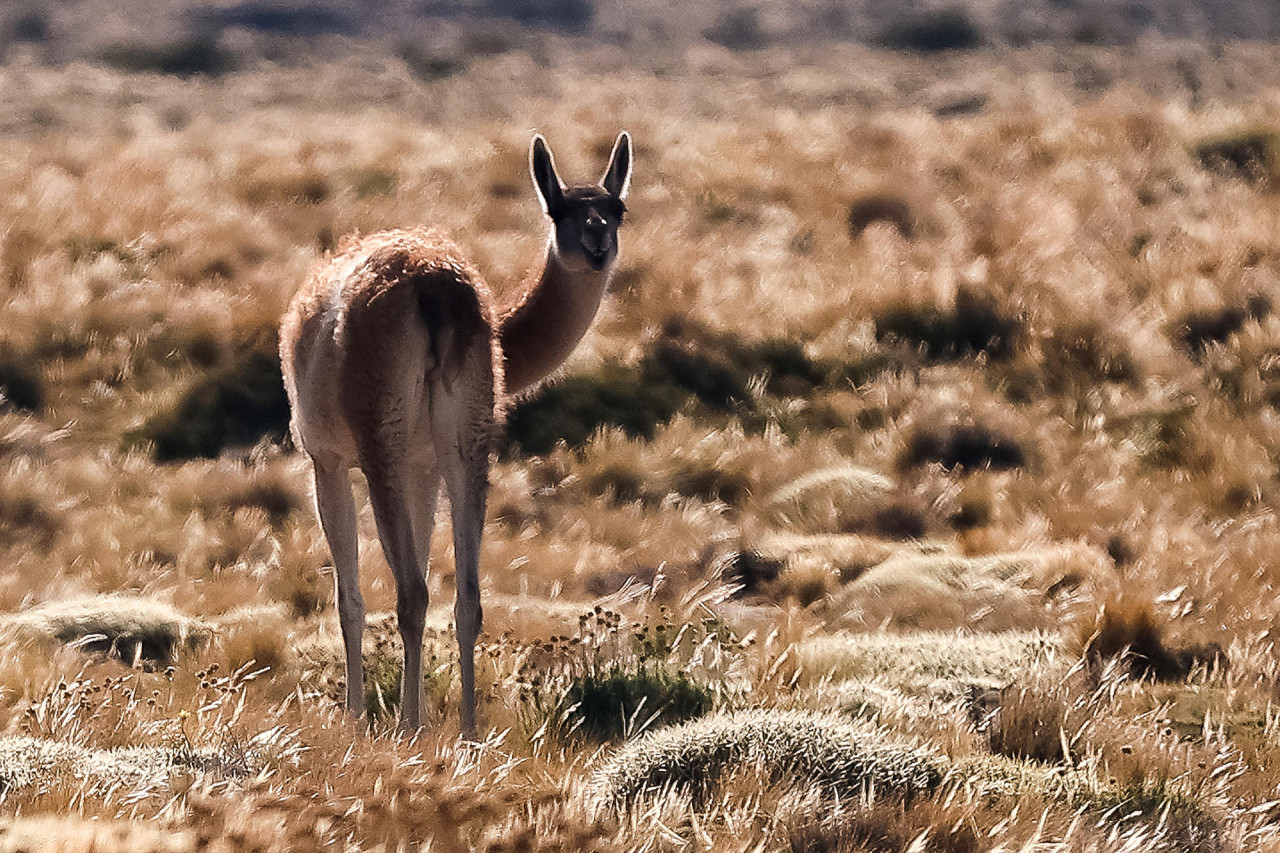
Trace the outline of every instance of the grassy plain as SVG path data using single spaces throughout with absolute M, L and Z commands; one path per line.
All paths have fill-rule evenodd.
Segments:
M 497 52 L 430 76 L 379 50 L 190 79 L 12 57 L 0 70 L 0 561 L 0 729 L 0 850 L 606 850 L 879 851 L 1280 849 L 1280 660 L 1275 645 L 1280 599 L 1280 149 L 1280 63 L 1270 45 L 1145 42 L 1122 48 L 1043 45 L 916 57 L 849 45 L 738 52 L 707 43 L 658 54 L 546 35 L 530 50 Z M 427 669 L 430 727 L 411 741 L 390 732 L 399 682 L 391 581 L 366 507 L 361 516 L 371 735 L 338 713 L 341 670 L 326 551 L 310 509 L 307 464 L 281 444 L 272 355 L 277 317 L 310 266 L 345 233 L 425 223 L 450 231 L 507 299 L 542 248 L 543 228 L 525 169 L 531 131 L 545 132 L 567 177 L 600 167 L 619 128 L 637 141 L 631 210 L 613 299 L 556 386 L 512 411 L 512 437 L 495 467 L 485 550 L 481 746 L 458 744 L 448 523 L 436 531 Z

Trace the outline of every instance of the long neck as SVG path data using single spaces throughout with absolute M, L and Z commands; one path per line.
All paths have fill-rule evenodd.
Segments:
M 555 371 L 568 357 L 585 334 L 596 314 L 609 280 L 610 268 L 597 272 L 572 272 L 565 268 L 551 239 L 543 268 L 518 302 L 502 315 L 500 322 L 500 339 L 505 362 L 505 390 L 508 395 L 518 394 L 533 387 Z

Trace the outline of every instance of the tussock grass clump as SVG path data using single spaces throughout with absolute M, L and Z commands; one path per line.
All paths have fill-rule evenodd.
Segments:
M 989 720 L 984 721 L 989 745 L 993 753 L 1012 758 L 1049 763 L 1059 763 L 1064 757 L 1064 743 L 1069 743 L 1077 732 L 1067 731 L 1072 706 L 1066 688 L 1062 685 L 1041 680 L 1019 681 L 1006 686 L 1000 691 L 998 707 Z M 1080 721 L 1075 720 L 1077 730 Z
M 104 789 L 114 785 L 153 787 L 166 785 L 174 771 L 193 768 L 216 758 L 212 754 L 200 755 L 180 749 L 164 747 L 137 747 L 103 750 L 48 739 L 23 736 L 0 737 L 0 791 L 13 791 L 35 785 L 48 785 L 58 779 L 74 779 Z
M 1203 166 L 1225 174 L 1244 178 L 1255 183 L 1273 185 L 1280 183 L 1280 130 L 1268 127 L 1254 127 L 1239 130 L 1201 141 L 1194 146 L 1194 152 Z
M 152 417 L 133 437 L 153 444 L 156 461 L 171 462 L 197 458 L 213 458 L 229 447 L 252 445 L 265 437 L 281 440 L 289 427 L 289 407 L 278 357 L 255 350 L 198 378 L 174 409 Z
M 928 630 L 980 626 L 992 631 L 1036 627 L 1043 622 L 1029 593 L 1019 583 L 1035 571 L 1038 561 L 1034 554 L 1009 553 L 970 558 L 952 552 L 916 553 L 905 551 L 874 566 L 844 588 L 832 610 L 843 624 L 881 625 Z
M 156 600 L 120 595 L 106 595 L 47 602 L 29 610 L 5 617 L 0 622 L 0 631 L 21 642 L 73 644 L 84 651 L 116 657 L 128 664 L 152 667 L 166 665 L 175 661 L 180 652 L 195 649 L 211 637 L 210 629 L 202 623 L 185 615 L 171 605 Z
M 731 552 L 723 556 L 717 563 L 721 579 L 725 582 L 739 587 L 734 596 L 739 597 L 761 593 L 777 580 L 785 564 L 782 560 L 770 557 L 754 549 L 744 549 Z
M 744 339 L 681 320 L 667 320 L 662 335 L 650 345 L 635 367 L 611 360 L 592 373 L 574 374 L 548 385 L 510 410 L 507 420 L 507 452 L 511 455 L 546 454 L 562 441 L 570 448 L 582 447 L 598 430 L 615 426 L 632 438 L 652 440 L 658 428 L 689 406 L 703 419 L 722 420 L 727 416 L 740 417 L 763 430 L 778 398 L 808 395 L 830 379 L 841 376 L 841 367 L 822 364 L 810 358 L 799 343 L 784 339 Z
M 878 472 L 852 465 L 839 465 L 810 472 L 785 485 L 770 498 L 768 506 L 771 518 L 776 524 L 807 533 L 869 533 L 892 539 L 922 538 L 930 524 L 922 507 L 913 506 L 910 496 L 899 492 L 892 479 Z
M 779 396 L 796 396 L 808 394 L 827 380 L 837 366 L 819 363 L 807 355 L 802 344 L 793 339 L 775 337 L 754 339 L 716 330 L 681 318 L 669 318 L 663 323 L 662 336 L 655 341 L 643 363 L 645 374 L 652 381 L 668 382 L 686 390 L 708 406 L 726 408 L 749 402 L 749 386 L 755 377 L 763 377 L 766 392 Z
M 952 631 L 923 631 L 906 634 L 881 632 L 871 633 L 838 633 L 810 638 L 797 648 L 803 685 L 848 681 L 873 684 L 917 695 L 949 700 L 963 696 L 973 688 L 1001 688 L 1039 669 L 1053 669 L 1060 650 L 1060 638 L 1041 631 L 1014 631 L 991 633 L 972 633 Z
M 9 473 L 0 477 L 0 534 L 8 546 L 26 546 L 35 550 L 44 550 L 53 546 L 65 525 L 65 514 L 54 501 L 18 473 Z
M 712 716 L 695 722 L 654 732 L 612 754 L 595 773 L 591 784 L 602 802 L 620 806 L 634 805 L 644 797 L 673 789 L 704 802 L 737 770 L 759 770 L 768 780 L 801 788 L 817 788 L 829 797 L 855 798 L 869 794 L 910 795 L 933 790 L 941 783 L 944 771 L 941 761 L 926 749 L 894 739 L 886 731 L 872 726 L 855 724 L 835 716 L 802 711 L 748 711 Z

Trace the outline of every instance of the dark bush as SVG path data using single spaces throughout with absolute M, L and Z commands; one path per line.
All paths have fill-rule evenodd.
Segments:
M 878 40 L 884 46 L 927 53 L 980 47 L 986 40 L 984 34 L 968 9 L 960 5 L 947 8 L 925 11 L 891 26 L 882 32 Z
M 659 666 L 647 666 L 636 672 L 615 668 L 602 674 L 592 673 L 574 680 L 563 701 L 565 708 L 577 706 L 571 715 L 579 733 L 598 740 L 615 739 L 626 735 L 633 720 L 637 727 L 654 717 L 652 727 L 668 725 L 701 717 L 712 709 L 713 697 L 709 691 L 693 682 L 681 673 Z
M 250 0 L 226 8 L 205 7 L 194 10 L 190 17 L 201 31 L 214 31 L 227 27 L 239 27 L 265 33 L 308 37 L 329 34 L 358 34 L 362 28 L 362 17 L 356 14 L 343 13 L 319 4 L 289 0 Z
M 1224 174 L 1240 177 L 1255 183 L 1264 184 L 1280 184 L 1280 131 L 1270 128 L 1249 128 L 1199 142 L 1193 150 L 1203 166 Z
M 776 581 L 785 563 L 781 560 L 767 556 L 754 549 L 735 551 L 727 555 L 718 562 L 721 578 L 727 583 L 741 585 L 734 597 L 741 597 L 762 592 L 765 586 Z
M 163 462 L 216 457 L 227 447 L 250 446 L 263 438 L 282 439 L 288 429 L 289 407 L 283 385 L 280 363 L 276 356 L 260 352 L 251 352 L 236 361 L 208 372 L 196 381 L 173 411 L 161 413 L 150 419 L 134 437 L 152 443 L 156 460 Z
M 1028 463 L 1021 444 L 1015 439 L 982 425 L 952 425 L 948 426 L 932 426 L 919 429 L 909 441 L 902 463 L 909 468 L 932 462 L 939 463 L 948 470 L 958 467 L 969 469 L 988 468 L 995 470 L 1009 470 L 1023 468 Z
M 870 225 L 877 222 L 882 222 L 893 225 L 904 238 L 910 239 L 915 233 L 917 226 L 916 218 L 909 202 L 902 195 L 886 192 L 874 192 L 862 195 L 850 203 L 848 218 L 850 236 L 856 239 Z
M 527 27 L 548 27 L 573 32 L 583 32 L 589 29 L 594 17 L 595 10 L 591 0 L 490 0 L 488 10 L 493 14 L 512 19 Z
M 715 24 L 703 32 L 703 36 L 709 40 L 732 50 L 750 50 L 762 48 L 767 44 L 767 39 L 759 20 L 759 13 L 757 9 L 748 7 L 727 10 L 720 15 Z
M 1196 665 L 1227 667 L 1229 658 L 1218 643 L 1189 644 L 1179 648 L 1172 648 L 1167 640 L 1165 629 L 1150 604 L 1136 598 L 1123 598 L 1110 602 L 1104 607 L 1093 625 L 1084 627 L 1089 632 L 1083 643 L 1085 658 L 1095 665 L 1114 659 L 1121 659 L 1129 672 L 1138 678 L 1151 678 L 1158 681 L 1173 681 L 1185 678 Z
M 642 362 L 641 367 L 644 380 L 651 383 L 671 385 L 693 395 L 704 404 L 716 410 L 728 411 L 750 400 L 746 382 L 749 377 L 740 365 L 731 364 L 725 357 L 707 353 L 671 340 L 658 341 Z
M 669 385 L 653 385 L 636 371 L 617 364 L 607 364 L 594 374 L 573 375 L 549 385 L 514 408 L 507 418 L 506 444 L 508 453 L 541 454 L 551 451 L 560 440 L 572 447 L 582 446 L 595 431 L 606 426 L 620 427 L 631 437 L 651 439 L 657 426 L 671 420 L 687 397 Z
M 1241 329 L 1248 319 L 1264 319 L 1272 310 L 1271 300 L 1266 295 L 1258 294 L 1249 298 L 1243 306 L 1229 306 L 1213 311 L 1194 312 L 1184 317 L 1176 327 L 1176 338 L 1191 354 L 1201 354 L 1211 344 L 1224 342 Z
M 46 13 L 37 9 L 33 9 L 18 16 L 11 28 L 12 36 L 15 41 L 36 43 L 45 41 L 50 37 L 51 31 L 49 20 Z
M 101 54 L 101 60 L 111 66 L 124 71 L 142 73 L 157 73 L 185 77 L 200 75 L 215 76 L 233 71 L 237 64 L 235 56 L 219 46 L 215 37 L 201 34 L 189 36 L 162 43 L 121 43 L 108 48 Z
M 681 319 L 669 319 L 664 325 L 662 337 L 654 344 L 642 365 L 650 381 L 669 382 L 693 394 L 703 403 L 714 408 L 729 409 L 749 402 L 748 382 L 755 376 L 766 376 L 766 391 L 781 396 L 804 396 L 842 370 L 844 365 L 821 365 L 808 358 L 800 344 L 791 339 L 781 338 L 747 341 L 728 333 L 720 333 Z
M 994 359 L 1006 358 L 1012 354 L 1016 338 L 1021 329 L 1021 321 L 1002 312 L 991 298 L 962 289 L 957 295 L 954 308 L 947 310 L 936 308 L 898 308 L 887 311 L 876 320 L 877 339 L 881 341 L 897 339 L 913 343 L 923 348 L 929 358 L 947 360 L 982 354 Z
M 446 78 L 465 70 L 466 64 L 464 60 L 432 52 L 413 42 L 403 42 L 396 49 L 396 54 L 419 79 L 429 82 Z
M 7 409 L 29 412 L 38 412 L 44 407 L 44 392 L 41 376 L 31 363 L 23 363 L 13 357 L 0 358 L 0 410 Z
M 716 415 L 741 417 L 745 427 L 763 426 L 771 416 L 769 405 L 757 405 L 747 387 L 754 376 L 766 376 L 766 392 L 782 396 L 803 396 L 827 381 L 846 382 L 848 370 L 844 365 L 823 366 L 809 359 L 797 342 L 780 339 L 746 342 L 730 334 L 714 332 L 693 324 L 672 320 L 635 368 L 611 362 L 594 373 L 571 376 L 547 386 L 508 413 L 506 454 L 539 454 L 549 452 L 561 440 L 571 447 L 581 447 L 601 427 L 617 426 L 634 438 L 652 439 L 657 427 L 669 421 L 682 408 L 694 400 Z M 706 487 L 725 498 L 725 488 L 737 495 L 741 484 L 721 478 L 706 481 Z

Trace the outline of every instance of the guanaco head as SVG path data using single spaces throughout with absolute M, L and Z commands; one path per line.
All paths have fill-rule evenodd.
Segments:
M 629 134 L 623 131 L 615 142 L 608 166 L 597 184 L 566 186 L 558 176 L 550 149 L 541 134 L 533 139 L 530 156 L 531 172 L 543 209 L 553 222 L 553 252 L 569 269 L 603 271 L 617 258 L 618 245 L 617 232 L 626 210 L 625 199 L 629 188 L 632 160 L 632 147 Z

